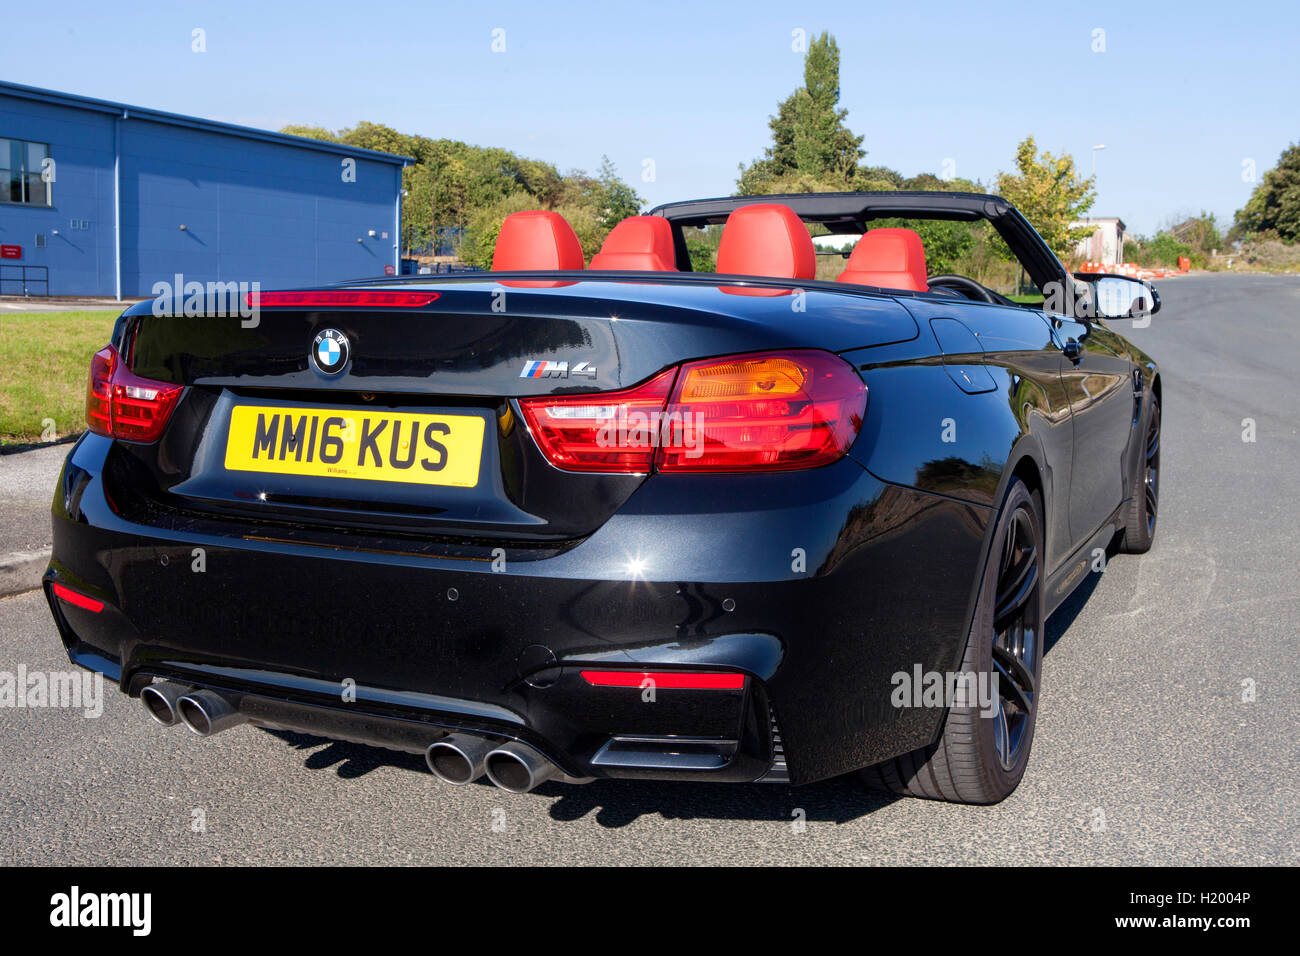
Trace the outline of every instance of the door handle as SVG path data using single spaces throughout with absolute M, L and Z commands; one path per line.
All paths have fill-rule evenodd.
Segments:
M 1064 345 L 1062 351 L 1066 358 L 1076 365 L 1080 362 L 1083 354 L 1083 347 L 1081 343 L 1074 339 L 1070 339 Z

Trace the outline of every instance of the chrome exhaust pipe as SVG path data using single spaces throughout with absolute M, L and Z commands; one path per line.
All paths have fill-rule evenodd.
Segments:
M 465 785 L 482 777 L 485 771 L 485 759 L 497 747 L 497 741 L 464 733 L 455 733 L 431 744 L 426 750 L 425 758 L 431 772 L 442 781 L 454 785 Z
M 237 711 L 231 702 L 224 697 L 210 690 L 200 690 L 183 695 L 177 700 L 175 710 L 190 731 L 202 737 L 207 737 L 246 722 L 246 718 Z
M 526 793 L 552 777 L 564 776 L 558 767 L 531 747 L 513 740 L 489 752 L 485 761 L 485 771 L 491 782 L 501 789 L 514 793 Z
M 193 689 L 185 685 L 170 681 L 151 684 L 141 690 L 140 700 L 152 719 L 164 727 L 174 726 L 181 720 L 176 708 L 178 699 Z

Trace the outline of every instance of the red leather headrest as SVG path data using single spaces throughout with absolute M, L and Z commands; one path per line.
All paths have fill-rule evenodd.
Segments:
M 858 242 L 852 251 L 845 270 L 838 277 L 836 281 L 911 291 L 928 291 L 926 260 L 922 239 L 914 230 L 903 228 L 880 228 L 868 231 Z
M 607 237 L 599 253 L 592 258 L 588 269 L 628 271 L 676 271 L 672 231 L 668 221 L 660 216 L 633 216 L 617 224 Z
M 578 239 L 572 228 L 562 216 L 555 212 L 536 210 L 512 213 L 504 220 L 495 245 L 492 267 L 493 271 L 558 270 L 583 270 L 584 256 Z
M 740 207 L 730 214 L 724 227 L 718 250 L 717 273 L 800 279 L 813 279 L 816 272 L 816 257 L 814 247 L 806 228 L 791 208 L 781 204 L 767 203 Z

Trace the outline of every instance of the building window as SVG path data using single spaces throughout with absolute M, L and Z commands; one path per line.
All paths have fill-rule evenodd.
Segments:
M 48 144 L 0 138 L 0 203 L 11 203 L 44 206 L 52 205 L 51 183 L 44 180 L 43 175 L 49 156 Z

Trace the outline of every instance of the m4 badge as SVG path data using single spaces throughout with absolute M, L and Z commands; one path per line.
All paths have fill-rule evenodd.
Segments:
M 597 369 L 586 361 L 578 362 L 571 369 L 566 361 L 532 360 L 525 363 L 520 378 L 559 378 L 582 377 L 595 379 L 597 375 Z

